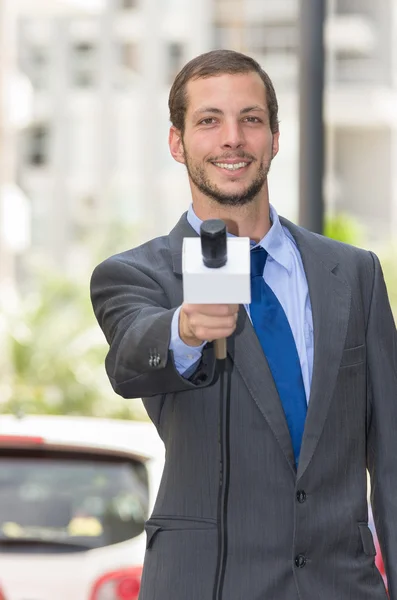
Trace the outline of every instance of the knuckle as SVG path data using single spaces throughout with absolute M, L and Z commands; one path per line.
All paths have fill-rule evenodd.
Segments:
M 189 325 L 194 328 L 195 327 L 196 327 L 198 323 L 197 324 L 197 319 L 195 315 L 190 315 L 188 321 L 189 321 Z
M 205 339 L 205 331 L 203 327 L 199 326 L 195 328 L 195 336 L 199 339 Z
M 234 316 L 229 316 L 227 320 L 227 325 L 229 328 L 233 328 L 235 324 L 235 320 Z
M 227 315 L 232 315 L 232 316 L 236 314 L 237 310 L 236 306 L 234 305 L 227 305 L 226 310 L 227 308 Z
M 192 312 L 192 305 L 188 304 L 183 304 L 181 310 L 186 316 L 190 316 Z

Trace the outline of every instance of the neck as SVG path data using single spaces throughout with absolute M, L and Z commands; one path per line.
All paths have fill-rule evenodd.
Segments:
M 193 197 L 193 208 L 195 213 L 200 220 L 215 219 L 222 219 L 226 224 L 228 231 L 234 235 L 241 237 L 248 237 L 257 243 L 264 237 L 271 227 L 269 201 L 266 185 L 266 193 L 256 198 L 251 202 L 242 206 L 225 206 L 220 204 L 216 201 L 206 197 L 201 198 Z

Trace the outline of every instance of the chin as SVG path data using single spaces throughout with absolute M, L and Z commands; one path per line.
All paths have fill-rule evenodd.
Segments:
M 226 196 L 236 196 L 241 197 L 246 195 L 248 191 L 249 188 L 246 186 L 227 186 L 223 187 L 219 186 L 219 191 Z

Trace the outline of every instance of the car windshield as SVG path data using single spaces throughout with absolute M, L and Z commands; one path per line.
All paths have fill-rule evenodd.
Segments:
M 148 486 L 146 466 L 141 462 L 122 458 L 75 455 L 46 451 L 45 457 L 38 452 L 14 456 L 0 454 L 0 540 L 27 542 L 34 541 L 52 544 L 62 543 L 72 548 L 79 545 L 88 549 L 101 547 L 125 541 L 138 535 L 143 531 L 148 509 Z

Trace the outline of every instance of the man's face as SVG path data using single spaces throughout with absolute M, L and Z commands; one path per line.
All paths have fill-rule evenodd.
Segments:
M 235 75 L 224 75 L 190 81 L 187 85 L 188 102 L 183 136 L 172 126 L 170 133 L 170 147 L 173 157 L 186 165 L 192 187 L 193 195 L 202 194 L 213 199 L 222 205 L 240 206 L 253 200 L 259 196 L 265 184 L 272 159 L 278 151 L 278 135 L 271 132 L 266 101 L 266 91 L 262 81 L 258 74 L 252 72 Z

